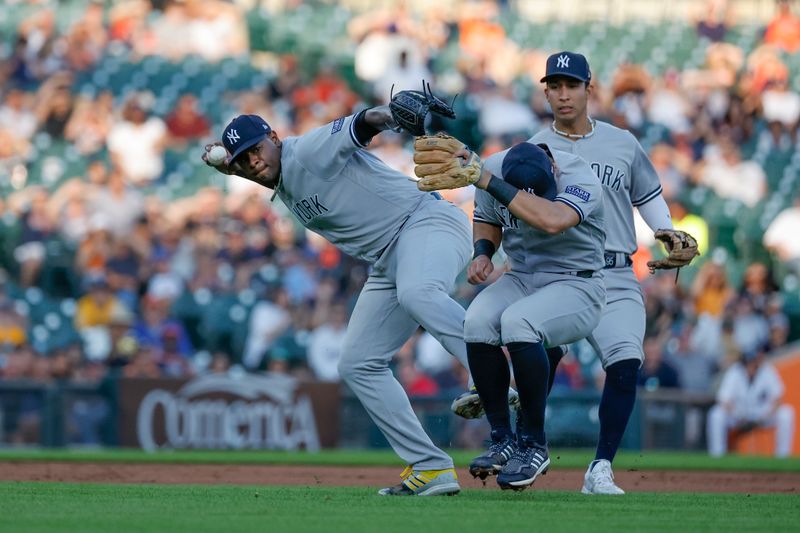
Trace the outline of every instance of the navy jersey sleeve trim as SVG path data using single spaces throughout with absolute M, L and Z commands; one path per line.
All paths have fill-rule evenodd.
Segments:
M 646 195 L 640 200 L 632 202 L 632 206 L 636 207 L 640 206 L 648 202 L 658 196 L 662 191 L 662 187 L 659 185 L 655 190 Z
M 372 138 L 381 131 L 366 122 L 365 115 L 367 110 L 361 110 L 353 119 L 350 124 L 350 135 L 355 145 L 361 148 L 366 148 Z
M 565 198 L 561 197 L 556 197 L 554 201 L 559 201 L 567 205 L 575 210 L 579 216 L 580 222 L 582 222 L 585 220 L 585 216 L 583 212 L 580 207 L 576 204 Z

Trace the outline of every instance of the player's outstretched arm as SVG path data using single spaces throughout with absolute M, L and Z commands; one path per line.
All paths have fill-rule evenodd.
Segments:
M 508 207 L 509 211 L 519 219 L 528 224 L 550 234 L 556 234 L 579 224 L 581 220 L 577 212 L 565 203 L 551 201 L 526 192 L 494 176 L 485 169 L 481 172 L 481 177 L 474 185 L 488 192 L 499 201 Z

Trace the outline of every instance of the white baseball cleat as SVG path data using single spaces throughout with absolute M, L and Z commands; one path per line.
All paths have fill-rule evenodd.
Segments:
M 626 493 L 615 484 L 610 461 L 602 459 L 597 461 L 590 465 L 584 477 L 584 484 L 581 491 L 584 494 L 609 495 L 621 495 Z

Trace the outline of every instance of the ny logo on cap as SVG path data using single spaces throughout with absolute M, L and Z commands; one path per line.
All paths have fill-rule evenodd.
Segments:
M 227 134 L 227 137 L 230 143 L 234 144 L 238 142 L 240 139 L 240 137 L 238 133 L 235 129 L 231 129 Z
M 557 59 L 557 68 L 569 68 L 569 63 L 570 57 L 566 55 L 560 55 Z

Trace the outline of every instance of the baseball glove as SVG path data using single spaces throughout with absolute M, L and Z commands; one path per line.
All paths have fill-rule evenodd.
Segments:
M 433 136 L 421 136 L 416 138 L 414 144 L 414 157 L 417 187 L 422 191 L 432 191 L 444 189 L 454 189 L 463 187 L 473 184 L 478 181 L 481 175 L 482 165 L 480 158 L 460 141 L 452 136 L 441 133 Z
M 663 242 L 668 254 L 666 258 L 658 260 L 650 261 L 647 264 L 652 274 L 659 269 L 667 269 L 680 268 L 691 263 L 692 259 L 699 255 L 697 242 L 693 237 L 684 231 L 671 229 L 660 229 L 655 232 L 655 238 Z
M 456 117 L 455 113 L 451 105 L 434 96 L 430 88 L 430 84 L 423 81 L 423 91 L 406 90 L 390 95 L 389 107 L 393 118 L 399 127 L 406 130 L 416 136 L 425 135 L 425 119 L 429 112 L 452 119 Z

